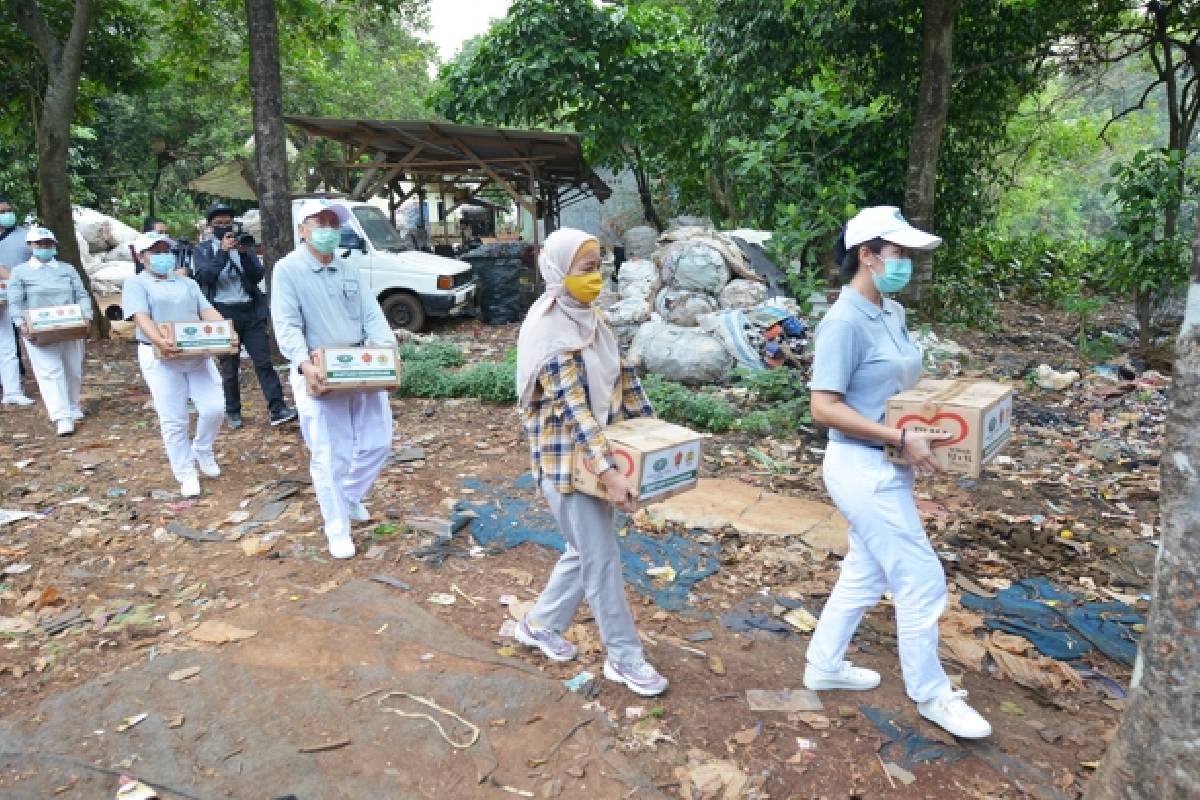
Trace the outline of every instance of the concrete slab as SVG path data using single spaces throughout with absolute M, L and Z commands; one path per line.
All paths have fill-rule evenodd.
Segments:
M 689 528 L 719 529 L 728 525 L 744 534 L 774 537 L 794 536 L 805 542 L 817 558 L 823 558 L 831 552 L 844 556 L 847 549 L 848 523 L 833 505 L 770 493 L 738 480 L 726 479 L 700 479 L 697 489 L 645 508 L 652 522 L 676 523 Z
M 549 783 L 565 797 L 620 797 L 637 788 L 638 797 L 660 797 L 651 782 L 615 750 L 606 718 L 582 709 L 583 701 L 520 660 L 502 658 L 388 586 L 358 580 L 283 615 L 246 607 L 226 619 L 259 634 L 241 643 L 167 654 L 144 666 L 102 678 L 47 700 L 25 718 L 0 722 L 0 796 L 17 800 L 52 797 L 97 799 L 115 797 L 118 773 L 127 773 L 157 787 L 162 798 L 273 798 L 294 795 L 301 800 L 332 798 L 491 798 L 507 795 L 499 785 L 543 795 Z M 462 750 L 453 748 L 428 719 L 406 718 L 386 711 L 379 699 L 385 691 L 405 691 L 431 700 L 480 727 L 478 743 Z M 467 742 L 471 730 L 451 717 L 410 700 L 392 697 L 386 706 L 434 715 L 454 741 Z M 124 732 L 116 732 L 121 719 L 146 712 L 147 719 Z M 171 672 L 197 666 L 200 674 L 185 681 L 169 681 Z M 349 739 L 349 745 L 322 752 L 300 751 Z M 565 772 L 566 766 L 590 765 L 580 780 Z M 545 765 L 530 767 L 551 753 Z

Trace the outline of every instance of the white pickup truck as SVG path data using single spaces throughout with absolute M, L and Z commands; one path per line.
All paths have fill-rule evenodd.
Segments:
M 420 331 L 428 318 L 462 315 L 474 307 L 476 288 L 473 266 L 465 262 L 411 249 L 408 238 L 401 236 L 381 209 L 369 203 L 337 199 L 329 201 L 344 204 L 351 211 L 351 220 L 343 227 L 339 255 L 356 266 L 377 295 L 384 314 L 392 327 Z M 292 212 L 303 200 L 295 199 Z M 298 235 L 294 232 L 297 247 L 299 243 Z

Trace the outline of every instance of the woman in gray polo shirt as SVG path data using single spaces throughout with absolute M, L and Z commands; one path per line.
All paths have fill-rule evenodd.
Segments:
M 982 738 L 991 734 L 991 726 L 963 700 L 967 693 L 953 688 L 938 659 L 938 622 L 947 601 L 946 581 L 941 564 L 924 531 L 914 499 L 914 473 L 937 470 L 930 444 L 945 435 L 893 429 L 883 424 L 887 399 L 913 386 L 921 375 L 922 351 L 907 335 L 904 307 L 884 295 L 903 290 L 911 275 L 910 251 L 935 249 L 942 239 L 912 227 L 894 206 L 867 207 L 847 223 L 834 249 L 846 285 L 816 331 L 811 408 L 814 421 L 831 429 L 822 472 L 830 496 L 850 523 L 849 548 L 837 582 L 823 610 L 808 649 L 804 685 L 811 690 L 869 690 L 881 683 L 877 672 L 852 666 L 843 656 L 863 615 L 889 590 L 896 608 L 899 655 L 907 692 L 922 715 L 960 738 Z M 909 464 L 894 464 L 885 457 L 884 443 L 899 447 Z

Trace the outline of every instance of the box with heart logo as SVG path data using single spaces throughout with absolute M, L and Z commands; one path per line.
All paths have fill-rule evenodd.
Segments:
M 178 321 L 158 323 L 164 337 L 175 344 L 183 357 L 202 357 L 237 354 L 239 349 L 233 324 L 228 321 Z
M 686 428 L 652 418 L 635 418 L 610 425 L 603 430 L 610 445 L 612 459 L 618 468 L 635 486 L 641 501 L 653 500 L 659 501 L 696 487 L 701 459 L 702 436 Z M 587 460 L 577 448 L 573 460 L 572 483 L 576 490 L 601 498 L 606 496 L 603 485 L 589 467 Z
M 90 330 L 90 324 L 83 316 L 81 307 L 77 304 L 29 309 L 26 313 L 26 322 L 29 328 L 31 341 L 35 344 L 42 345 L 87 338 Z
M 1013 389 L 1009 385 L 983 380 L 941 380 L 925 379 L 909 390 L 892 397 L 887 403 L 886 424 L 895 428 L 907 428 L 910 432 L 938 430 L 953 434 L 949 440 L 934 443 L 933 452 L 942 470 L 978 477 L 984 465 L 993 459 L 1010 438 L 1013 406 Z M 904 457 L 891 445 L 886 448 L 888 457 L 893 461 L 904 462 Z
M 386 389 L 398 388 L 402 378 L 402 364 L 394 347 L 347 347 L 343 348 L 321 348 L 316 351 L 314 364 L 323 371 L 327 385 L 331 391 Z

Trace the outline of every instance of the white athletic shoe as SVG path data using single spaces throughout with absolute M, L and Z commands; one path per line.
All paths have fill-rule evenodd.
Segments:
M 361 502 L 357 502 L 349 501 L 349 518 L 354 521 L 361 522 L 367 522 L 370 518 L 370 513 L 366 506 Z
M 182 497 L 189 498 L 200 496 L 201 492 L 198 476 L 193 476 L 181 482 L 180 487 L 180 493 Z
M 85 415 L 81 409 L 77 408 L 72 410 L 71 414 L 72 420 L 77 422 L 85 419 Z
M 879 686 L 881 680 L 879 674 L 875 671 L 863 668 L 855 667 L 848 661 L 843 661 L 839 670 L 835 672 L 827 672 L 816 668 L 810 664 L 806 666 L 803 683 L 806 688 L 813 691 L 830 690 L 840 690 L 863 691 L 873 689 Z
M 74 422 L 70 419 L 61 419 L 56 424 L 56 431 L 58 436 L 65 436 L 72 435 L 75 431 L 75 427 Z
M 21 407 L 27 407 L 32 406 L 36 403 L 34 400 L 24 395 L 12 395 L 10 396 L 5 396 L 0 402 L 4 405 L 13 405 Z
M 212 452 L 204 453 L 197 451 L 193 451 L 194 458 L 201 473 L 208 477 L 217 477 L 222 473 L 219 467 Z
M 967 695 L 966 690 L 949 690 L 934 700 L 918 704 L 919 714 L 938 725 L 957 737 L 967 739 L 975 739 L 986 738 L 992 734 L 992 727 L 983 717 L 966 703 L 964 699 Z
M 353 558 L 356 554 L 356 548 L 350 535 L 347 533 L 339 536 L 331 536 L 327 534 L 327 539 L 330 556 L 336 559 L 346 559 Z

